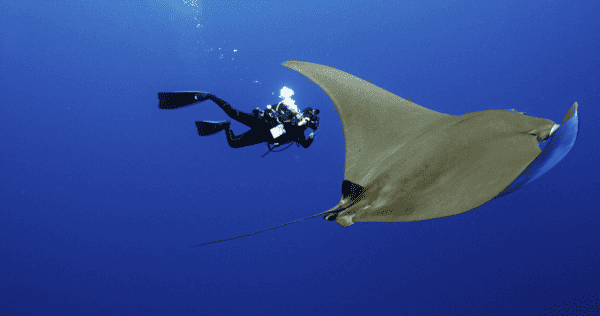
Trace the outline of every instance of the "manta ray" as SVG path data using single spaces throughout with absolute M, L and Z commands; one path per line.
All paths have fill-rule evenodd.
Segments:
M 341 118 L 345 140 L 345 158 L 344 179 L 341 187 L 342 195 L 338 204 L 326 211 L 305 218 L 252 233 L 195 245 L 200 246 L 244 237 L 319 216 L 345 227 L 361 222 L 382 222 L 386 223 L 419 221 L 460 214 L 478 207 L 495 198 L 506 195 L 535 180 L 552 168 L 571 150 L 577 138 L 578 128 L 577 101 L 573 104 L 560 125 L 550 120 L 531 116 L 513 109 L 477 111 L 461 115 L 450 115 L 423 107 L 348 73 L 328 66 L 299 61 L 286 61 L 282 65 L 298 72 L 319 86 L 332 100 Z

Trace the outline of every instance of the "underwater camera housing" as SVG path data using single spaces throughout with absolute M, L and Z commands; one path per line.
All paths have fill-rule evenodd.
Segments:
M 273 139 L 275 139 L 286 133 L 286 131 L 283 125 L 283 124 L 280 123 L 280 124 L 270 129 L 270 131 L 273 137 Z

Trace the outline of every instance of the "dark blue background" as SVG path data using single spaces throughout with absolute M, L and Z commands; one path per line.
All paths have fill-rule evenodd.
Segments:
M 0 9 L 0 314 L 34 315 L 538 315 L 585 298 L 598 311 L 600 216 L 597 124 L 600 77 L 600 4 L 596 1 L 441 1 L 195 1 L 169 0 L 49 1 L 3 0 Z M 318 218 L 238 240 L 192 249 L 190 245 L 247 233 L 323 212 L 339 202 L 344 162 L 344 137 L 339 117 L 329 98 L 312 81 L 280 64 L 288 60 L 309 61 L 341 69 L 431 109 L 456 115 L 479 110 L 511 108 L 560 123 L 574 101 L 579 102 L 580 134 L 574 149 L 554 169 L 532 184 L 470 212 L 441 219 L 393 225 L 357 224 L 347 228 Z M 321 129 L 310 149 L 293 148 L 259 158 L 268 149 L 262 145 L 235 150 L 226 145 L 224 134 L 199 138 L 193 121 L 228 119 L 212 101 L 173 111 L 158 110 L 157 91 L 207 90 L 245 111 L 277 102 L 282 86 L 293 88 L 297 104 L 321 109 Z M 244 125 L 232 123 L 236 133 L 244 132 Z

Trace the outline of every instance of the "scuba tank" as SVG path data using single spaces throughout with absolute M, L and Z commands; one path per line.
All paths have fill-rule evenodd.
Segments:
M 274 119 L 273 123 L 278 125 L 270 129 L 271 134 L 274 140 L 286 133 L 284 125 L 304 125 L 305 123 L 310 122 L 308 126 L 316 132 L 318 125 L 318 117 L 315 115 L 320 112 L 311 108 L 305 109 L 302 113 L 294 111 L 282 102 L 280 102 L 273 108 L 268 105 L 263 115 L 268 116 Z M 269 151 L 260 157 L 265 157 L 270 151 L 279 152 L 289 148 L 293 143 L 291 141 L 289 145 L 279 150 L 273 150 L 285 144 L 273 143 L 267 143 Z M 296 141 L 297 147 L 300 144 Z

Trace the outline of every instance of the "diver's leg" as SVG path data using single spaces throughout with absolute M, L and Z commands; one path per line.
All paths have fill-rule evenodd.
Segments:
M 227 125 L 226 130 L 227 140 L 229 145 L 233 148 L 238 148 L 253 145 L 264 142 L 267 142 L 269 139 L 267 135 L 259 129 L 252 129 L 238 136 L 235 136 L 232 130 Z
M 228 116 L 237 121 L 251 128 L 257 126 L 255 125 L 259 124 L 263 122 L 255 116 L 249 113 L 244 112 L 233 109 L 229 103 L 211 94 L 209 94 L 206 96 L 222 108 Z

